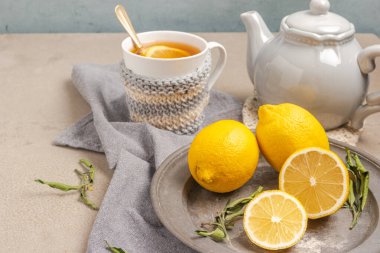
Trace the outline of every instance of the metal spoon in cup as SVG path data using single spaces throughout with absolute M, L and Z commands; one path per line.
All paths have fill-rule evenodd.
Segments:
M 122 5 L 118 4 L 115 8 L 115 13 L 119 21 L 125 29 L 126 31 L 129 35 L 136 49 L 137 49 L 135 53 L 140 55 L 144 53 L 145 48 L 144 48 L 137 35 L 130 19 L 125 9 Z

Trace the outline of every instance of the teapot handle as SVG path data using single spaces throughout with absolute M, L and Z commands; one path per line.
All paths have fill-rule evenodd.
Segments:
M 380 92 L 374 92 L 366 95 L 366 104 L 360 106 L 355 112 L 351 120 L 351 127 L 357 130 L 363 127 L 364 119 L 373 113 L 380 112 Z M 373 71 L 376 67 L 375 58 L 380 56 L 380 45 L 374 45 L 364 49 L 359 53 L 358 58 L 358 62 L 361 72 L 366 75 Z

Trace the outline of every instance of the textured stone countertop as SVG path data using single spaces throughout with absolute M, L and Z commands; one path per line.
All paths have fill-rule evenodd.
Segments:
M 93 222 L 96 216 L 96 211 L 91 210 L 78 201 L 77 193 L 63 193 L 35 183 L 34 178 L 77 184 L 78 180 L 73 170 L 79 167 L 78 162 L 79 158 L 87 158 L 94 162 L 98 170 L 96 176 L 95 189 L 91 194 L 93 201 L 100 204 L 112 177 L 112 171 L 108 169 L 105 156 L 99 153 L 53 146 L 52 141 L 61 131 L 78 120 L 89 112 L 89 107 L 73 86 L 70 80 L 72 65 L 79 63 L 94 63 L 105 64 L 116 63 L 121 60 L 120 43 L 126 34 L 12 34 L 0 36 L 0 192 L 1 196 L 0 207 L 0 252 L 57 252 L 68 253 L 85 252 L 88 236 Z M 201 33 L 205 39 L 218 41 L 224 45 L 228 53 L 228 62 L 224 72 L 217 83 L 215 88 L 228 92 L 243 101 L 253 90 L 246 72 L 245 56 L 246 52 L 246 35 L 242 33 Z M 369 153 L 380 159 L 380 113 L 367 118 L 358 146 Z M 379 38 L 372 34 L 359 34 L 357 38 L 363 47 L 380 42 Z M 380 90 L 380 68 L 371 75 L 370 90 Z

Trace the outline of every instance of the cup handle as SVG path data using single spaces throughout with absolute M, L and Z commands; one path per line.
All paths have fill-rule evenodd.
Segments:
M 364 122 L 365 118 L 372 114 L 380 111 L 380 92 L 374 92 L 366 95 L 366 104 L 362 105 L 355 111 L 351 120 L 351 127 L 357 130 L 363 127 Z M 358 58 L 358 63 L 361 71 L 364 75 L 368 75 L 368 74 L 376 69 L 375 58 L 380 56 L 380 45 L 374 45 L 364 49 L 359 53 Z
M 211 89 L 222 72 L 226 63 L 227 55 L 225 48 L 220 44 L 216 42 L 208 42 L 207 44 L 209 49 L 211 50 L 215 48 L 217 49 L 219 54 L 218 56 L 218 60 L 214 69 L 210 75 L 209 79 L 208 80 L 208 90 L 212 90 Z

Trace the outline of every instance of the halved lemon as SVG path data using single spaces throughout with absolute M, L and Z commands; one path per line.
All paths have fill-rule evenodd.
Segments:
M 307 228 L 307 214 L 301 203 L 293 196 L 285 192 L 277 190 L 271 190 L 263 192 L 252 200 L 248 205 L 245 210 L 243 221 L 244 229 L 250 240 L 255 244 L 265 249 L 274 250 L 289 248 L 301 240 Z
M 302 203 L 306 210 L 310 219 L 315 219 L 330 215 L 339 210 L 347 199 L 349 192 L 349 176 L 347 168 L 338 156 L 334 152 L 315 147 L 298 150 L 288 158 L 282 167 L 279 177 L 279 188 L 284 191 L 296 197 Z
M 184 50 L 167 46 L 162 45 L 158 45 L 156 46 L 152 46 L 148 48 L 144 54 L 144 56 L 154 58 L 177 58 L 186 57 L 191 55 L 190 53 Z

